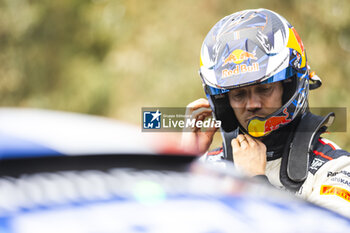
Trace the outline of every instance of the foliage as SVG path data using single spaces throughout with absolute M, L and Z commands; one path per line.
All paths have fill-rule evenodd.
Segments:
M 324 81 L 324 87 L 311 93 L 310 101 L 311 106 L 324 107 L 349 107 L 350 100 L 347 78 L 350 73 L 350 8 L 350 3 L 345 0 L 327 1 L 297 0 L 293 1 L 269 0 L 224 1 L 220 0 L 190 0 L 186 1 L 158 0 L 55 0 L 0 0 L 0 98 L 2 106 L 14 106 L 44 108 L 72 111 L 109 116 L 134 123 L 140 124 L 141 107 L 163 106 L 180 107 L 200 97 L 204 96 L 200 80 L 197 74 L 199 54 L 202 41 L 209 30 L 220 18 L 233 12 L 248 8 L 268 8 L 285 16 L 297 29 L 307 50 L 310 65 Z M 331 136 L 341 145 L 350 150 L 350 136 L 345 133 L 337 133 Z

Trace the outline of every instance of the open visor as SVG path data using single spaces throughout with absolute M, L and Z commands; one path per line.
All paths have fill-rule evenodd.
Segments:
M 264 77 L 259 80 L 254 81 L 249 83 L 245 83 L 223 88 L 218 88 L 207 85 L 205 85 L 205 90 L 206 94 L 213 95 L 218 95 L 226 93 L 233 89 L 245 86 L 248 86 L 256 84 L 265 84 L 272 83 L 285 80 L 291 77 L 297 73 L 296 70 L 291 67 L 287 67 L 287 68 L 268 78 L 267 79 Z M 203 75 L 204 74 L 200 73 L 202 79 L 204 79 Z

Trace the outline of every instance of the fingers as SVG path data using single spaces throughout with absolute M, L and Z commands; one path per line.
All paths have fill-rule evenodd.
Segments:
M 266 162 L 266 146 L 260 141 L 246 134 L 241 134 L 231 141 L 233 157 L 234 163 L 236 168 L 244 173 L 249 176 L 259 175 L 261 174 L 265 174 Z
M 200 128 L 198 128 L 196 123 L 197 121 L 201 121 L 203 122 L 206 118 L 211 116 L 211 110 L 206 110 L 201 108 L 197 110 L 193 113 L 189 117 L 192 122 L 193 118 L 195 121 L 195 123 L 193 127 L 192 126 L 192 130 L 196 131 L 200 131 L 202 130 L 201 126 Z M 204 131 L 210 130 L 210 128 L 206 128 L 208 129 Z
M 231 141 L 232 148 L 236 147 L 244 149 L 248 147 L 255 147 L 259 145 L 257 140 L 251 137 L 250 135 L 246 134 L 239 134 L 236 138 Z
M 249 145 L 246 135 L 240 134 L 237 136 L 237 140 L 240 146 L 240 147 L 245 148 Z
M 191 118 L 194 119 L 200 120 L 204 120 L 206 117 L 211 116 L 212 111 L 210 108 L 209 102 L 207 99 L 201 98 L 194 101 L 187 105 L 186 114 L 187 115 L 191 115 Z
M 194 119 L 196 121 L 194 122 L 200 121 L 204 121 L 206 118 L 211 116 L 212 115 L 212 111 L 210 107 L 209 102 L 207 99 L 202 98 L 194 101 L 187 105 L 186 114 L 186 118 L 189 118 L 190 120 Z M 202 131 L 201 130 L 201 129 L 196 127 L 196 126 L 191 128 L 191 131 L 196 132 Z M 207 131 L 212 132 L 212 131 L 208 129 Z M 215 127 L 213 130 L 217 131 L 216 130 Z
M 256 139 L 252 138 L 250 135 L 246 134 L 245 137 L 246 138 L 249 145 L 252 146 L 256 146 L 258 144 Z
M 192 112 L 192 119 L 203 120 L 207 117 L 211 116 L 212 112 L 213 111 L 209 108 L 202 108 L 204 107 L 200 108 Z
M 189 108 L 193 110 L 195 110 L 202 107 L 207 108 L 205 107 L 210 107 L 209 101 L 207 99 L 201 98 L 199 99 L 198 99 L 194 101 L 187 105 L 187 108 Z
M 217 128 L 211 124 L 209 127 L 203 123 L 207 117 L 211 117 L 212 113 L 208 99 L 201 98 L 201 99 L 196 100 L 187 105 L 185 116 L 185 121 L 190 121 L 191 124 L 183 128 L 182 141 L 182 145 L 187 146 L 190 148 L 194 148 L 194 150 L 201 154 L 207 151 L 213 139 L 213 137 L 218 128 Z M 202 124 L 197 124 L 198 121 L 202 121 Z
M 237 137 L 238 142 L 241 144 L 242 142 L 247 140 L 245 136 L 246 135 L 241 134 L 240 133 Z
M 240 145 L 237 138 L 235 138 L 231 141 L 231 147 L 232 145 L 233 154 L 236 150 L 236 149 L 240 147 Z
M 240 134 L 238 136 L 231 141 L 231 144 L 233 153 L 235 153 L 235 151 L 240 151 L 238 150 L 244 149 L 248 147 L 248 143 L 247 140 L 244 135 Z

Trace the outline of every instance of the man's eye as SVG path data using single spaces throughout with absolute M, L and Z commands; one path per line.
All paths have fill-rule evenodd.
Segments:
M 244 97 L 245 93 L 243 92 L 238 92 L 240 93 L 236 93 L 232 95 L 233 99 L 240 99 Z
M 270 86 L 268 87 L 261 87 L 257 90 L 262 93 L 266 93 L 270 91 L 271 89 L 272 91 L 272 87 Z

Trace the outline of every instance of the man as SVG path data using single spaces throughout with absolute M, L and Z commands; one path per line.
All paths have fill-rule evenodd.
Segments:
M 205 154 L 205 160 L 220 162 L 225 159 L 234 162 L 236 168 L 248 176 L 259 176 L 268 180 L 274 186 L 294 192 L 302 198 L 350 216 L 350 154 L 329 141 L 320 137 L 334 119 L 334 114 L 330 113 L 325 117 L 314 115 L 309 111 L 307 98 L 309 89 L 315 89 L 321 85 L 321 81 L 314 73 L 310 73 L 303 44 L 295 29 L 280 14 L 264 9 L 240 11 L 221 19 L 209 32 L 202 45 L 200 63 L 200 74 L 208 100 L 204 99 L 197 100 L 188 105 L 188 113 L 198 120 L 202 120 L 212 114 L 222 122 L 221 131 L 223 138 L 223 147 Z M 212 128 L 203 133 L 197 127 L 190 133 L 183 133 L 183 145 L 203 153 L 208 150 L 216 129 Z

